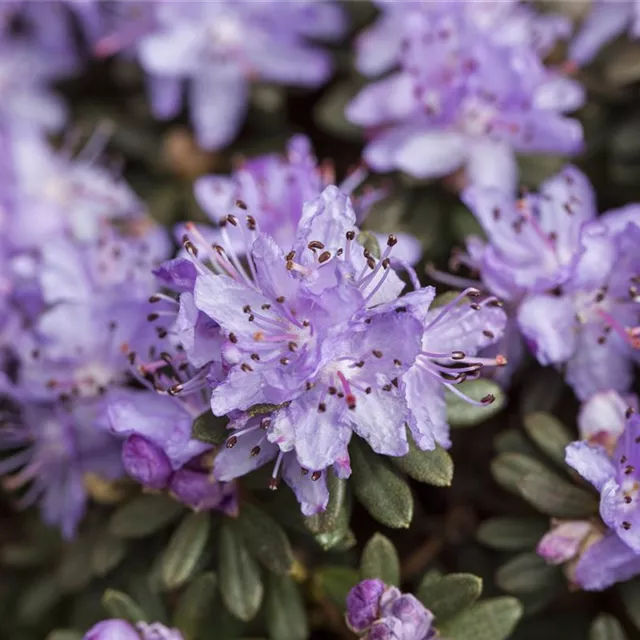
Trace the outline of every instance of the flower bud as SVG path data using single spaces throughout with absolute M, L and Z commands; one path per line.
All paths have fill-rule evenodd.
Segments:
M 174 473 L 169 488 L 172 494 L 183 503 L 197 510 L 220 510 L 231 515 L 237 513 L 236 489 L 234 484 L 217 482 L 206 472 L 183 468 Z
M 347 623 L 354 632 L 361 632 L 367 630 L 375 621 L 378 617 L 380 599 L 386 588 L 383 582 L 377 579 L 369 579 L 361 582 L 352 588 L 347 597 Z
M 126 473 L 142 485 L 154 489 L 162 489 L 166 487 L 172 471 L 170 463 L 165 453 L 154 444 L 142 436 L 130 435 L 124 443 L 122 451 L 122 460 Z
M 539 541 L 536 552 L 550 564 L 557 565 L 566 563 L 577 555 L 580 550 L 583 541 L 593 528 L 592 524 L 587 521 L 568 521 L 552 523 L 552 529 Z
M 140 636 L 133 626 L 125 620 L 118 619 L 102 620 L 92 627 L 85 635 L 83 640 L 140 640 Z

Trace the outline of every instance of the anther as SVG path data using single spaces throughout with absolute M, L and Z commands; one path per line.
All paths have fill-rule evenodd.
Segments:
M 398 359 L 394 359 L 393 363 L 394 363 L 395 366 L 402 366 L 402 362 Z
M 318 405 L 318 412 L 322 413 L 326 412 L 326 405 L 324 402 L 320 402 Z
M 454 360 L 461 360 L 465 358 L 466 354 L 462 351 L 453 351 L 451 354 L 451 358 Z
M 227 441 L 225 446 L 229 449 L 233 448 L 236 444 L 237 444 L 238 440 L 237 436 L 231 436 Z
M 250 454 L 251 457 L 255 457 L 260 453 L 261 449 L 261 447 L 260 446 L 256 446 L 252 448 Z
M 320 471 L 316 471 L 312 473 L 311 477 L 312 481 L 316 481 L 319 480 L 322 475 L 322 472 Z
M 234 215 L 230 214 L 229 214 L 226 219 L 232 225 L 237 227 L 237 219 Z
M 355 232 L 353 231 L 350 231 L 346 232 L 346 239 L 349 241 L 353 241 L 355 238 Z
M 398 241 L 396 236 L 392 234 L 388 235 L 387 246 L 392 247 L 396 245 Z
M 148 298 L 149 303 L 155 303 L 159 302 L 161 298 L 157 295 L 153 295 Z
M 308 248 L 313 251 L 317 249 L 317 250 L 321 250 L 325 248 L 325 246 L 322 242 L 315 240 L 310 242 L 309 241 Z
M 243 201 L 239 199 L 238 198 L 235 202 L 235 205 L 239 208 L 243 210 L 247 210 L 248 208 L 247 204 Z
M 279 361 L 281 365 L 288 365 L 290 361 L 289 358 L 285 357 L 281 357 Z
M 495 396 L 492 394 L 487 394 L 481 399 L 481 403 L 487 405 L 493 403 L 495 400 Z
M 489 330 L 483 330 L 482 332 L 484 336 L 488 338 L 489 339 L 494 339 L 495 337 L 494 333 Z
M 294 259 L 295 255 L 295 251 L 291 250 L 285 257 L 286 262 L 287 261 L 291 261 Z
M 298 346 L 296 342 L 295 341 L 291 341 L 288 343 L 288 347 L 289 351 L 294 352 L 297 350 Z
M 331 257 L 331 253 L 329 251 L 325 251 L 319 256 L 318 260 L 320 264 L 322 264 L 328 261 Z
M 247 215 L 247 226 L 250 231 L 254 231 L 257 227 L 257 224 L 255 219 L 253 216 L 249 215 L 248 217 Z
M 280 296 L 276 298 L 276 303 L 277 301 L 280 305 L 281 304 L 285 302 L 285 298 L 284 296 Z
M 382 358 L 383 356 L 383 355 L 382 351 L 375 349 L 372 352 L 373 355 L 377 358 Z
M 152 322 L 158 319 L 159 318 L 159 314 L 155 313 L 151 313 L 147 315 L 147 321 Z
M 241 366 L 241 370 L 245 372 L 252 372 L 253 370 L 253 369 L 249 364 L 245 363 L 244 362 Z
M 635 470 L 635 468 L 631 465 L 627 465 L 624 470 L 625 475 L 632 475 Z
M 256 362 L 260 361 L 260 357 L 259 354 L 255 353 L 252 353 L 250 356 L 252 360 L 256 361 Z
M 328 394 L 332 396 L 337 394 L 337 388 L 333 386 L 329 386 L 328 389 Z
M 631 523 L 627 522 L 629 521 L 625 521 L 621 523 L 621 525 L 623 529 L 628 531 L 631 527 Z
M 233 332 L 229 333 L 228 338 L 231 343 L 235 344 L 238 342 L 238 338 L 237 337 Z

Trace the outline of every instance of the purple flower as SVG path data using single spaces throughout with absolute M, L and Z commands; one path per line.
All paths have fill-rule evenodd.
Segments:
M 621 0 L 614 2 L 603 0 L 594 0 L 589 13 L 569 46 L 568 56 L 571 61 L 579 65 L 586 65 L 595 57 L 603 46 L 628 30 L 633 39 L 640 36 L 640 2 L 636 0 Z
M 541 539 L 535 551 L 550 564 L 556 565 L 565 564 L 578 556 L 587 537 L 593 533 L 595 527 L 590 521 L 562 521 L 552 522 L 552 529 Z
M 383 16 L 362 41 L 365 51 L 358 57 L 364 70 L 377 73 L 397 64 L 398 70 L 366 87 L 347 107 L 347 118 L 372 132 L 372 139 L 364 150 L 364 159 L 376 171 L 400 170 L 420 178 L 443 177 L 464 166 L 470 184 L 501 187 L 508 192 L 514 189 L 517 171 L 514 153 L 577 153 L 582 147 L 582 130 L 579 123 L 562 115 L 579 107 L 583 101 L 583 90 L 576 82 L 544 67 L 540 55 L 565 27 L 556 19 L 536 19 L 531 10 L 516 2 L 486 3 L 432 2 L 428 3 L 382 3 Z M 374 47 L 380 47 L 381 52 L 369 58 Z
M 330 2 L 309 3 L 287 2 L 272 3 L 243 1 L 208 2 L 155 3 L 151 17 L 139 22 L 132 31 L 125 21 L 120 34 L 115 33 L 97 46 L 102 52 L 115 49 L 119 43 L 124 47 L 137 40 L 137 51 L 141 64 L 148 74 L 148 83 L 152 107 L 158 118 L 173 118 L 181 109 L 184 82 L 188 80 L 188 91 L 191 119 L 199 141 L 204 148 L 213 149 L 225 146 L 234 138 L 242 124 L 248 105 L 251 80 L 314 88 L 324 83 L 332 73 L 329 55 L 309 42 L 311 38 L 331 40 L 340 36 L 345 28 L 344 16 L 337 4 Z
M 576 568 L 576 581 L 586 590 L 600 590 L 616 582 L 625 580 L 640 572 L 640 510 L 638 506 L 640 451 L 640 417 L 629 408 L 624 430 L 617 443 L 614 453 L 611 457 L 603 447 L 582 441 L 573 443 L 567 447 L 566 462 L 600 492 L 600 515 L 608 530 L 604 538 L 590 546 L 580 559 Z
M 144 205 L 121 177 L 96 162 L 108 138 L 107 131 L 98 128 L 84 148 L 71 158 L 72 149 L 55 152 L 41 135 L 20 130 L 9 135 L 8 150 L 11 163 L 7 192 L 12 204 L 12 214 L 8 231 L 15 245 L 31 248 L 42 248 L 54 236 L 65 234 L 80 242 L 96 241 L 110 223 L 116 221 L 126 227 L 132 235 L 153 235 L 147 232 L 151 224 L 144 216 Z
M 4 389 L 14 398 L 18 412 L 9 414 L 8 423 L 3 428 L 1 445 L 3 450 L 17 450 L 1 461 L 0 472 L 3 476 L 3 486 L 12 491 L 26 486 L 25 491 L 17 502 L 18 507 L 25 508 L 35 503 L 39 505 L 42 518 L 47 524 L 59 527 L 66 538 L 72 537 L 84 513 L 88 497 L 85 481 L 86 474 L 95 474 L 106 480 L 114 480 L 123 475 L 118 443 L 106 430 L 104 423 L 106 397 L 63 404 L 42 403 L 18 389 Z
M 413 595 L 403 594 L 395 587 L 388 587 L 379 580 L 365 580 L 352 588 L 347 597 L 347 623 L 354 632 L 369 640 L 427 640 L 433 637 L 434 630 L 433 625 L 434 616 Z
M 378 260 L 356 243 L 355 214 L 347 198 L 334 187 L 327 187 L 317 199 L 305 205 L 291 253 L 286 255 L 258 226 L 256 219 L 248 215 L 246 229 L 235 216 L 228 216 L 224 230 L 243 235 L 249 270 L 245 270 L 234 252 L 215 244 L 212 251 L 192 226 L 184 244 L 198 271 L 194 292 L 195 307 L 219 325 L 224 336 L 222 380 L 214 379 L 211 403 L 215 415 L 248 410 L 257 404 L 273 405 L 271 415 L 258 420 L 240 415 L 230 427 L 235 430 L 213 465 L 216 478 L 229 481 L 275 458 L 273 486 L 280 472 L 299 497 L 304 513 L 314 513 L 326 506 L 327 495 L 323 470 L 332 465 L 337 476 L 346 477 L 351 472 L 347 447 L 353 432 L 366 439 L 376 453 L 401 457 L 408 452 L 406 424 L 421 448 L 435 448 L 436 441 L 449 446 L 444 397 L 447 388 L 474 403 L 455 388 L 456 382 L 475 377 L 486 364 L 504 364 L 504 357 L 489 360 L 473 357 L 477 350 L 497 340 L 505 324 L 505 316 L 492 298 L 466 306 L 458 304 L 470 290 L 445 308 L 429 312 L 435 292 L 431 287 L 398 298 L 404 286 L 392 269 L 390 258 L 397 241 L 392 235 Z M 225 237 L 227 247 L 234 247 L 229 236 Z M 480 404 L 493 401 L 488 396 Z
M 84 636 L 84 640 L 183 640 L 182 634 L 175 628 L 171 629 L 160 623 L 156 622 L 150 624 L 143 622 L 132 624 L 124 620 L 116 619 L 108 619 L 100 622 L 93 626 Z
M 630 384 L 632 363 L 638 356 L 637 312 L 639 307 L 637 284 L 640 268 L 637 247 L 640 237 L 640 209 L 633 205 L 597 217 L 593 192 L 586 178 L 576 168 L 568 167 L 558 175 L 545 182 L 537 194 L 528 194 L 514 203 L 510 195 L 496 189 L 468 188 L 463 197 L 486 231 L 488 243 L 472 237 L 467 241 L 467 254 L 456 255 L 456 262 L 478 271 L 484 286 L 492 293 L 506 300 L 512 324 L 506 336 L 512 336 L 512 348 L 504 351 L 511 357 L 520 350 L 517 333 L 521 333 L 528 347 L 543 365 L 566 366 L 566 379 L 582 400 L 599 391 L 609 389 L 626 392 Z M 432 271 L 435 279 L 455 285 L 478 286 L 473 281 Z

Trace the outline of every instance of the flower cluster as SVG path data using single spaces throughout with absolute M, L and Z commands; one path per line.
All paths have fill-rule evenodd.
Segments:
M 557 38 L 567 36 L 571 27 L 566 19 L 552 15 L 537 16 L 529 6 L 516 2 L 446 2 L 379 2 L 383 16 L 358 40 L 358 68 L 365 74 L 373 75 L 397 68 L 389 76 L 366 87 L 347 107 L 347 116 L 353 123 L 367 128 L 372 138 L 363 151 L 365 160 L 376 171 L 400 170 L 420 178 L 443 177 L 464 166 L 468 182 L 477 185 L 501 187 L 507 191 L 515 188 L 517 173 L 514 153 L 546 152 L 568 154 L 579 152 L 583 143 L 580 123 L 563 115 L 580 107 L 584 97 L 580 85 L 557 70 L 545 68 L 542 59 Z
M 213 477 L 227 482 L 275 458 L 272 486 L 277 486 L 280 473 L 297 494 L 306 515 L 325 508 L 328 498 L 325 472 L 330 466 L 340 478 L 350 475 L 348 445 L 353 433 L 367 440 L 376 453 L 398 457 L 408 453 L 407 427 L 421 450 L 450 445 L 445 403 L 445 389 L 475 403 L 456 388 L 460 382 L 477 377 L 484 366 L 503 366 L 505 357 L 476 358 L 477 351 L 499 340 L 507 318 L 496 299 L 470 288 L 441 308 L 430 309 L 436 293 L 432 287 L 420 288 L 414 273 L 415 291 L 400 296 L 405 286 L 393 267 L 398 237 L 391 235 L 378 257 L 357 242 L 356 213 L 347 194 L 332 185 L 320 190 L 315 165 L 301 162 L 310 156 L 295 153 L 302 141 L 291 142 L 288 163 L 268 158 L 243 168 L 232 179 L 204 178 L 195 188 L 200 201 L 215 213 L 231 208 L 217 229 L 202 231 L 192 223 L 184 226 L 184 254 L 157 270 L 160 280 L 180 294 L 172 332 L 183 346 L 182 356 L 194 370 L 191 379 L 179 378 L 164 388 L 175 397 L 210 387 L 213 414 L 231 417 L 227 444 L 214 458 Z M 262 188 L 256 195 L 258 168 L 273 174 L 272 192 Z M 250 194 L 255 211 L 237 195 Z M 275 228 L 279 243 L 262 228 Z M 478 404 L 488 404 L 494 399 L 489 395 Z
M 613 389 L 623 392 L 628 390 L 632 381 L 632 369 L 640 354 L 638 320 L 640 309 L 638 286 L 640 267 L 637 248 L 640 237 L 640 207 L 632 205 L 597 216 L 593 191 L 586 177 L 574 167 L 569 166 L 543 184 L 538 193 L 528 193 L 516 200 L 502 190 L 471 187 L 464 192 L 463 199 L 476 216 L 487 236 L 487 242 L 473 236 L 467 243 L 467 252 L 456 255 L 455 262 L 478 272 L 485 288 L 505 301 L 511 318 L 506 336 L 510 342 L 501 347 L 514 365 L 523 352 L 521 337 L 540 364 L 560 367 L 579 398 L 585 400 L 598 391 Z M 434 273 L 435 277 L 449 282 L 477 286 L 476 282 Z
M 567 446 L 566 462 L 600 492 L 600 510 L 601 522 L 581 521 L 568 521 L 556 523 L 554 527 L 541 541 L 538 547 L 538 553 L 553 564 L 565 564 L 567 573 L 571 581 L 586 590 L 601 590 L 617 582 L 622 582 L 640 573 L 640 546 L 638 542 L 638 519 L 640 512 L 638 505 L 638 449 L 640 441 L 640 419 L 635 412 L 638 407 L 637 398 L 630 396 L 624 398 L 612 391 L 595 394 L 582 408 L 579 424 L 582 440 Z
M 412 594 L 402 594 L 398 588 L 386 586 L 380 579 L 369 579 L 361 582 L 350 591 L 347 597 L 347 608 L 346 619 L 349 626 L 358 636 L 368 640 L 430 640 L 438 636 L 433 624 L 434 616 Z
M 118 28 L 98 41 L 95 50 L 103 55 L 123 49 L 134 48 L 147 75 L 151 104 L 156 117 L 166 119 L 175 117 L 181 110 L 184 83 L 188 80 L 189 110 L 198 141 L 203 148 L 214 149 L 226 146 L 239 131 L 248 108 L 251 82 L 258 81 L 313 88 L 322 85 L 331 75 L 331 63 L 329 55 L 311 43 L 312 39 L 332 40 L 341 36 L 345 29 L 345 18 L 339 6 L 331 2 L 256 2 L 244 0 L 225 1 L 219 2 L 168 2 L 138 3 L 142 10 L 134 21 L 122 18 Z

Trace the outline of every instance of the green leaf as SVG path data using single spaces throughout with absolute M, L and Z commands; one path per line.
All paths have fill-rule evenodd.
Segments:
M 495 549 L 516 551 L 534 548 L 549 528 L 548 520 L 540 518 L 494 517 L 481 523 L 476 534 L 479 541 L 484 544 Z
M 80 537 L 73 544 L 65 547 L 63 558 L 58 567 L 57 575 L 60 586 L 66 591 L 79 591 L 85 587 L 90 583 L 92 576 L 92 539 L 88 534 Z
M 345 112 L 346 106 L 356 94 L 358 85 L 354 85 L 354 79 L 349 79 L 335 84 L 317 103 L 313 111 L 314 119 L 318 124 L 320 128 L 340 138 L 358 141 L 362 140 L 363 134 L 360 128 L 346 119 Z
M 371 515 L 382 524 L 394 528 L 408 528 L 411 522 L 413 514 L 413 499 L 409 485 L 361 440 L 354 438 L 350 449 L 353 472 L 351 481 L 353 485 L 355 495 Z
M 528 474 L 521 480 L 520 491 L 522 496 L 542 513 L 560 518 L 573 519 L 579 519 L 588 517 L 598 513 L 598 501 L 595 493 L 570 484 L 555 474 L 548 472 L 544 475 Z
M 374 234 L 368 231 L 361 231 L 357 237 L 357 242 L 376 259 L 380 259 L 381 254 L 380 247 L 378 240 Z
M 499 453 L 519 453 L 538 459 L 540 453 L 524 435 L 520 429 L 510 428 L 501 432 L 495 437 L 494 442 L 495 449 Z
M 318 568 L 313 575 L 312 586 L 315 598 L 319 600 L 324 599 L 328 600 L 342 611 L 346 609 L 346 599 L 349 592 L 360 580 L 359 572 L 349 567 L 326 565 Z
M 104 530 L 93 542 L 93 546 L 91 556 L 91 565 L 94 575 L 101 577 L 105 576 L 121 562 L 125 556 L 127 551 L 127 545 L 126 541 L 113 535 L 108 530 Z
M 565 466 L 565 448 L 573 439 L 568 429 L 558 420 L 552 415 L 542 412 L 537 412 L 526 415 L 523 420 L 525 429 L 528 435 L 545 454 L 554 462 L 561 466 Z
M 596 618 L 592 624 L 589 634 L 589 640 L 627 640 L 627 637 L 621 624 L 616 618 L 608 614 L 603 613 Z
M 500 386 L 492 380 L 481 378 L 460 383 L 455 387 L 461 392 L 473 399 L 479 401 L 490 396 L 494 398 L 493 402 L 484 406 L 476 406 L 471 404 L 449 391 L 446 394 L 447 417 L 449 424 L 453 427 L 470 427 L 481 423 L 500 412 L 506 404 L 506 397 Z
M 620 591 L 623 603 L 629 618 L 636 628 L 640 630 L 640 578 L 636 578 L 620 585 Z
M 191 434 L 194 439 L 216 446 L 223 444 L 227 438 L 228 434 L 227 427 L 228 420 L 225 418 L 217 417 L 209 410 L 197 417 L 192 424 Z
M 310 634 L 305 606 L 298 586 L 290 576 L 278 576 L 274 574 L 269 574 L 268 588 L 266 596 L 266 620 L 269 637 L 273 640 L 306 640 Z
M 141 495 L 129 501 L 114 512 L 109 522 L 109 530 L 113 535 L 123 538 L 143 538 L 160 530 L 177 518 L 184 508 L 182 504 L 166 496 L 146 495 Z
M 413 439 L 409 436 L 409 453 L 402 457 L 390 457 L 391 462 L 402 471 L 415 480 L 439 487 L 447 487 L 451 485 L 453 474 L 453 462 L 448 452 L 438 445 L 433 451 L 421 451 L 415 444 Z
M 220 592 L 226 608 L 237 618 L 247 622 L 256 616 L 262 602 L 264 589 L 261 579 L 259 567 L 247 549 L 243 541 L 237 534 L 235 530 L 226 519 L 222 525 L 219 536 L 219 576 Z
M 21 594 L 17 606 L 17 611 L 18 619 L 22 621 L 29 622 L 41 619 L 43 615 L 49 611 L 60 601 L 64 594 L 60 584 L 56 575 L 45 575 L 43 576 L 36 576 Z
M 173 625 L 179 629 L 186 640 L 195 640 L 215 601 L 217 580 L 214 572 L 208 572 L 198 576 L 189 584 L 180 597 L 173 619 Z
M 522 615 L 522 606 L 517 599 L 510 597 L 500 597 L 481 602 L 466 610 L 451 620 L 446 622 L 439 628 L 441 636 L 450 640 L 506 640 L 512 632 Z
M 506 592 L 519 595 L 542 591 L 550 591 L 563 583 L 561 568 L 549 565 L 542 558 L 535 553 L 531 552 L 517 555 L 499 568 L 496 573 L 496 584 Z
M 190 512 L 182 521 L 172 536 L 162 558 L 162 583 L 169 590 L 175 589 L 183 585 L 193 574 L 204 551 L 209 535 L 211 524 L 211 517 L 209 512 L 205 511 L 200 513 Z
M 532 371 L 527 373 L 527 383 L 523 387 L 520 399 L 520 414 L 525 415 L 538 411 L 551 412 L 566 391 L 566 386 L 562 375 L 557 371 L 549 366 L 544 368 L 537 368 Z
M 137 603 L 128 595 L 119 591 L 111 589 L 107 589 L 104 594 L 102 600 L 102 604 L 106 612 L 113 618 L 123 619 L 133 623 L 141 621 L 148 621 L 147 616 Z
M 532 457 L 519 453 L 500 453 L 491 463 L 491 471 L 494 478 L 503 488 L 517 495 L 521 495 L 521 483 L 524 477 L 529 474 L 533 474 L 546 475 L 552 473 L 547 466 L 541 463 Z
M 291 570 L 294 560 L 293 553 L 287 535 L 278 523 L 270 516 L 260 509 L 250 504 L 244 504 L 237 519 L 231 523 L 232 528 L 241 536 L 253 556 L 272 572 L 281 575 L 285 575 Z
M 330 533 L 336 530 L 341 522 L 341 518 L 346 501 L 346 490 L 347 484 L 346 480 L 337 478 L 331 469 L 326 470 L 327 475 L 326 479 L 330 497 L 325 511 L 319 513 L 305 518 L 305 523 L 311 532 L 317 534 L 323 534 Z
M 378 578 L 388 585 L 400 586 L 400 564 L 397 552 L 392 542 L 380 533 L 375 533 L 366 544 L 362 554 L 360 565 L 360 572 L 362 579 Z
M 482 579 L 472 574 L 449 574 L 436 579 L 430 579 L 421 583 L 417 595 L 423 604 L 435 615 L 438 625 L 445 621 L 450 619 L 475 603 L 482 593 Z
M 270 414 L 276 411 L 281 408 L 288 406 L 290 403 L 286 402 L 279 405 L 264 403 L 260 403 L 252 406 L 246 411 L 251 417 L 255 417 L 261 415 L 265 415 Z
M 71 629 L 58 629 L 51 632 L 47 635 L 46 640 L 83 640 L 84 634 L 79 631 Z

